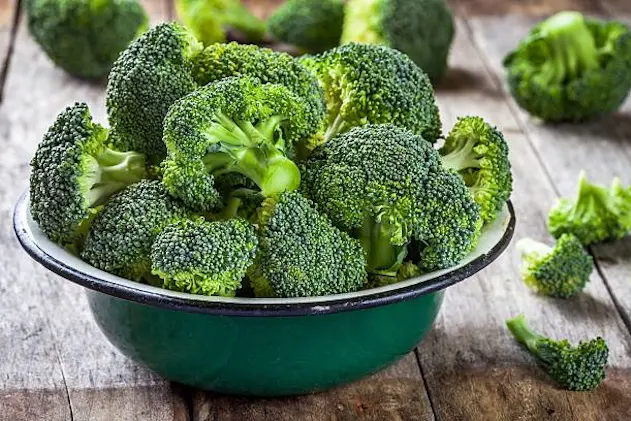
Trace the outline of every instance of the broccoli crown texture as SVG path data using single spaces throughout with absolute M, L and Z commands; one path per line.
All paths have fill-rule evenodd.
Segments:
M 162 139 L 163 121 L 170 106 L 177 100 L 193 91 L 197 86 L 192 76 L 192 60 L 203 48 L 181 25 L 174 23 L 166 23 L 154 27 L 134 42 L 123 52 L 115 63 L 109 77 L 106 100 L 109 122 L 112 128 L 115 145 L 122 149 L 136 150 L 145 153 L 152 164 L 158 164 L 166 155 L 166 149 Z
M 299 60 L 316 74 L 324 90 L 327 107 L 327 129 L 320 142 L 324 143 L 339 134 L 345 132 L 354 127 L 370 124 L 390 123 L 402 127 L 422 136 L 427 141 L 432 143 L 441 135 L 441 124 L 432 86 L 426 74 L 403 53 L 385 46 L 350 43 L 314 56 L 305 56 Z
M 250 13 L 248 9 L 238 0 L 176 0 L 175 5 L 177 14 L 188 29 L 202 42 L 207 45 L 219 42 L 226 42 L 227 30 L 237 30 L 247 37 L 250 42 L 257 42 L 262 40 L 265 32 L 265 24 L 259 19 Z
M 107 74 L 118 56 L 136 36 L 147 29 L 148 19 L 144 10 L 137 0 L 27 0 L 26 7 L 29 29 L 34 38 L 54 63 L 72 75 L 89 79 L 102 77 Z
M 369 271 L 394 275 L 407 254 L 407 246 L 414 241 L 420 250 L 417 263 L 424 272 L 454 265 L 471 250 L 477 238 L 481 224 L 478 207 L 470 196 L 462 179 L 457 173 L 442 167 L 437 151 L 419 136 L 392 125 L 370 125 L 353 129 L 316 149 L 304 166 L 303 190 L 331 219 L 336 226 L 360 239 L 366 253 Z
M 443 165 L 458 172 L 463 178 L 475 201 L 479 205 L 483 221 L 488 224 L 495 219 L 512 192 L 512 176 L 508 145 L 501 132 L 487 123 L 481 117 L 464 117 L 459 119 L 447 138 L 444 145 L 440 150 L 441 158 Z
M 626 189 L 622 187 L 619 179 L 614 179 L 611 189 L 595 184 L 589 183 L 585 173 L 581 173 L 577 195 L 573 200 L 565 198 L 560 199 L 550 211 L 548 218 L 548 227 L 551 234 L 556 238 L 566 233 L 574 234 L 585 246 L 595 243 L 620 239 L 624 237 L 631 229 L 631 189 Z
M 165 288 L 197 294 L 227 296 L 234 296 L 244 277 L 247 269 L 253 262 L 258 242 L 254 227 L 248 222 L 238 219 L 209 222 L 201 218 L 194 220 L 183 220 L 167 226 L 156 238 L 151 249 L 152 273 L 162 279 Z
M 590 275 L 593 269 L 593 258 L 586 252 L 581 243 L 573 234 L 563 234 L 553 247 L 528 238 L 520 240 L 517 244 L 517 248 L 520 252 L 522 257 L 522 277 L 526 285 L 539 293 L 556 298 L 568 298 L 582 291 L 589 280 Z
M 300 173 L 297 166 L 284 154 L 285 150 L 312 130 L 305 117 L 303 103 L 284 86 L 272 84 L 260 84 L 257 80 L 246 77 L 234 77 L 224 79 L 201 88 L 174 104 L 165 120 L 164 140 L 170 153 L 164 165 L 164 183 L 171 194 L 182 199 L 190 207 L 203 211 L 213 210 L 221 205 L 221 195 L 215 183 L 215 177 L 232 173 L 238 173 L 253 181 L 265 197 L 287 190 L 295 190 L 300 185 Z
M 510 90 L 516 101 L 521 107 L 534 116 L 546 121 L 580 121 L 615 111 L 623 103 L 631 88 L 631 31 L 623 23 L 586 18 L 578 12 L 562 12 L 538 24 L 504 60 Z
M 427 73 L 432 81 L 440 79 L 446 71 L 448 57 L 455 31 L 452 13 L 444 0 L 350 0 L 347 2 L 341 42 L 346 43 L 352 42 L 387 45 L 405 53 L 420 67 Z
M 105 202 L 111 195 L 140 180 L 145 176 L 145 160 L 143 155 L 133 152 L 119 152 L 107 147 L 108 130 L 93 122 L 88 106 L 83 103 L 76 103 L 59 114 L 53 124 L 44 135 L 31 162 L 30 189 L 30 207 L 33 218 L 39 225 L 41 230 L 54 242 L 65 245 L 80 241 L 97 207 Z
M 268 30 L 273 37 L 285 43 L 295 45 L 305 52 L 316 53 L 324 51 L 339 45 L 342 30 L 344 15 L 344 0 L 289 0 L 279 7 L 267 20 Z
M 593 390 L 601 384 L 605 377 L 605 370 L 608 358 L 608 347 L 605 341 L 600 337 L 587 341 L 581 341 L 578 346 L 573 346 L 566 340 L 557 341 L 543 336 L 531 330 L 527 325 L 526 319 L 523 314 L 507 321 L 507 326 L 518 342 L 526 346 L 528 350 L 542 362 L 543 366 L 551 377 L 562 386 L 568 390 L 577 391 Z
M 160 182 L 156 180 L 143 180 L 128 187 L 111 198 L 95 218 L 86 240 L 81 256 L 85 261 L 99 269 L 136 281 L 148 281 L 151 274 L 151 262 L 150 255 L 152 243 L 158 234 L 168 225 L 188 216 L 189 212 L 185 208 L 169 195 Z
M 267 198 L 260 209 L 257 223 L 259 227 L 259 248 L 254 266 L 250 270 L 249 277 L 256 295 L 260 297 L 292 297 L 315 296 L 353 292 L 361 289 L 366 279 L 365 262 L 361 245 L 345 233 L 332 226 L 327 217 L 318 213 L 313 204 L 297 192 L 285 192 L 274 198 Z

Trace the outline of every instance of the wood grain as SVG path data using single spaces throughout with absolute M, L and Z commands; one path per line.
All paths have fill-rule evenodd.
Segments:
M 2 89 L 4 85 L 12 43 L 14 39 L 14 33 L 17 13 L 19 13 L 18 0 L 0 0 L 0 101 L 2 97 Z

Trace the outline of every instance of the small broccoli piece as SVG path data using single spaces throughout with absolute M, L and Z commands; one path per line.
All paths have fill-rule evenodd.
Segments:
M 365 262 L 361 246 L 358 242 L 331 225 L 327 217 L 318 213 L 313 204 L 297 192 L 285 192 L 274 198 L 266 199 L 259 211 L 257 223 L 259 227 L 259 248 L 254 266 L 248 271 L 251 284 L 257 297 L 292 297 L 319 296 L 358 291 L 366 281 Z
M 339 46 L 344 18 L 344 0 L 289 0 L 282 5 L 268 18 L 267 25 L 269 33 L 279 41 L 299 47 L 304 52 L 317 53 Z
M 564 388 L 574 391 L 583 391 L 592 390 L 598 387 L 605 377 L 605 370 L 609 353 L 607 344 L 600 336 L 587 342 L 582 341 L 575 348 L 566 340 L 557 341 L 543 336 L 531 330 L 527 325 L 526 318 L 522 314 L 507 321 L 507 326 L 517 341 L 526 346 L 531 353 L 538 358 L 549 375 Z
M 158 180 L 144 180 L 128 187 L 111 198 L 96 217 L 88 234 L 81 256 L 86 262 L 99 269 L 133 280 L 155 283 L 151 274 L 151 247 L 157 235 L 168 225 L 188 217 L 190 213 L 178 201 L 171 197 Z
M 461 260 L 474 246 L 481 226 L 478 207 L 470 196 L 462 179 L 457 173 L 442 167 L 437 151 L 421 137 L 401 128 L 391 125 L 370 125 L 354 129 L 331 140 L 317 149 L 304 165 L 302 189 L 331 219 L 338 228 L 351 233 L 360 240 L 367 256 L 368 272 L 382 275 L 395 276 L 411 244 L 419 251 L 415 262 L 423 272 L 449 267 Z
M 258 242 L 254 227 L 248 222 L 238 219 L 210 222 L 199 218 L 195 220 L 184 220 L 167 226 L 156 238 L 151 249 L 152 273 L 163 280 L 165 288 L 197 294 L 227 296 L 233 296 L 239 288 L 248 268 L 253 262 Z
M 623 188 L 618 179 L 614 179 L 611 189 L 598 185 L 589 183 L 584 172 L 582 172 L 579 179 L 579 185 L 577 194 L 573 201 L 566 198 L 560 199 L 550 211 L 548 218 L 548 227 L 551 234 L 557 238 L 566 233 L 574 234 L 581 242 L 585 246 L 600 242 L 622 239 L 631 229 L 631 193 Z
M 518 242 L 516 248 L 520 251 L 522 258 L 522 266 L 521 271 L 523 280 L 527 286 L 540 293 L 555 298 L 568 298 L 582 291 L 589 280 L 590 275 L 593 269 L 593 258 L 584 250 L 582 243 L 572 234 L 563 234 L 558 240 L 553 248 L 549 246 L 529 238 L 523 239 Z
M 579 121 L 610 113 L 618 109 L 624 101 L 631 88 L 631 31 L 623 23 L 585 18 L 581 13 L 565 11 L 555 15 L 537 25 L 503 61 L 507 71 L 509 88 L 518 105 L 532 115 L 546 121 Z
M 246 36 L 247 40 L 254 43 L 261 41 L 265 33 L 265 24 L 255 16 L 238 0 L 176 0 L 175 4 L 176 12 L 182 21 L 200 41 L 207 45 L 220 42 L 226 42 L 227 30 L 235 30 Z
M 231 77 L 205 86 L 174 104 L 165 120 L 164 140 L 170 153 L 164 165 L 164 183 L 171 194 L 182 199 L 189 206 L 200 211 L 212 211 L 221 206 L 221 194 L 215 183 L 215 177 L 233 173 L 241 174 L 256 184 L 263 196 L 267 197 L 288 190 L 296 190 L 300 184 L 300 171 L 294 162 L 287 158 L 285 151 L 312 130 L 305 117 L 303 103 L 282 85 L 260 84 L 257 80 L 246 77 Z
M 314 139 L 314 147 L 319 143 L 325 143 L 337 135 L 346 132 L 354 127 L 370 124 L 390 123 L 421 135 L 426 141 L 434 143 L 441 133 L 441 124 L 432 86 L 426 74 L 404 54 L 385 46 L 367 45 L 351 43 L 314 56 L 304 56 L 299 60 L 315 73 L 324 89 L 327 108 L 326 131 L 321 139 Z
M 508 145 L 501 132 L 487 123 L 481 117 L 464 117 L 459 119 L 447 138 L 444 145 L 440 150 L 441 158 L 443 165 L 458 172 L 463 178 L 475 201 L 480 207 L 482 219 L 486 223 L 493 222 L 512 193 L 512 178 L 511 165 L 508 154 L 509 150 Z
M 342 35 L 342 43 L 356 42 L 360 43 L 385 45 L 396 49 L 406 54 L 421 68 L 427 73 L 432 81 L 438 81 L 446 71 L 448 57 L 455 31 L 453 16 L 445 0 L 348 0 Z
M 196 89 L 197 85 L 192 75 L 192 59 L 202 51 L 202 45 L 183 27 L 175 23 L 166 23 L 154 27 L 129 46 L 116 61 L 109 77 L 106 100 L 109 121 L 112 128 L 115 145 L 122 149 L 136 150 L 145 153 L 152 164 L 156 164 L 163 160 L 166 155 L 166 148 L 162 140 L 163 122 L 169 108 L 174 102 Z
M 53 124 L 44 135 L 31 162 L 30 187 L 30 208 L 32 216 L 46 236 L 58 244 L 79 247 L 91 220 L 101 205 L 107 201 L 111 195 L 121 190 L 130 184 L 137 182 L 145 176 L 145 159 L 143 155 L 135 152 L 119 152 L 108 147 L 108 130 L 93 121 L 88 106 L 83 103 L 76 103 L 59 114 Z
M 137 0 L 27 0 L 26 8 L 29 30 L 36 41 L 55 64 L 74 76 L 89 79 L 99 78 L 107 74 L 118 56 L 134 38 L 147 29 L 148 19 L 144 10 Z

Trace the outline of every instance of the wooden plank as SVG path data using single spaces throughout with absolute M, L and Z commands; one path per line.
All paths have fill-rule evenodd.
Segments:
M 530 292 L 521 282 L 518 271 L 519 259 L 512 246 L 505 255 L 483 272 L 448 291 L 438 325 L 417 351 L 437 419 L 454 420 L 568 420 L 595 421 L 627 419 L 631 412 L 631 394 L 628 389 L 631 382 L 631 340 L 601 279 L 595 274 L 585 293 L 569 301 L 545 299 Z M 555 198 L 555 193 L 526 137 L 505 100 L 504 94 L 471 43 L 468 31 L 459 19 L 458 32 L 451 59 L 451 79 L 447 77 L 447 86 L 438 87 L 438 96 L 447 132 L 458 115 L 477 114 L 497 125 L 505 134 L 510 143 L 515 179 L 514 201 L 518 218 L 515 240 L 527 236 L 546 241 L 545 218 L 548 206 Z M 571 393 L 559 389 L 513 339 L 504 327 L 504 320 L 523 311 L 534 326 L 552 337 L 576 341 L 602 334 L 609 343 L 611 354 L 607 381 L 596 391 L 589 393 Z M 495 29 L 493 38 L 502 39 L 505 32 Z M 500 21 L 504 18 L 488 18 L 487 21 Z
M 594 12 L 602 11 L 602 6 L 598 0 L 504 0 L 500 1 L 494 0 L 448 0 L 450 6 L 464 16 L 491 16 L 509 14 L 518 14 L 524 16 L 541 16 L 565 10 L 580 10 Z M 623 2 L 626 0 L 618 0 L 617 1 Z
M 18 34 L 7 82 L 5 100 L 0 110 L 1 143 L 0 158 L 4 181 L 0 187 L 1 219 L 8 222 L 0 225 L 1 240 L 5 246 L 0 257 L 0 288 L 4 303 L 0 310 L 0 391 L 0 419 L 9 421 L 22 420 L 121 420 L 182 421 L 188 419 L 188 410 L 182 398 L 175 394 L 168 383 L 134 364 L 115 351 L 106 341 L 93 321 L 81 288 L 50 273 L 30 260 L 14 239 L 9 223 L 12 204 L 27 186 L 29 169 L 28 163 L 42 135 L 60 110 L 76 101 L 87 101 L 97 121 L 105 122 L 104 87 L 102 83 L 84 83 L 55 68 L 29 36 L 23 21 Z M 153 15 L 156 22 L 161 17 Z
M 6 75 L 6 70 L 10 53 L 10 49 L 12 42 L 14 33 L 16 18 L 18 11 L 18 0 L 0 0 L 0 99 Z

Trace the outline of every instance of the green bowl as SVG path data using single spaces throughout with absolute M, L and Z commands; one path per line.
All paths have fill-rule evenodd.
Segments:
M 25 193 L 17 204 L 14 213 L 14 229 L 21 244 L 28 254 L 51 271 L 86 288 L 89 304 L 95 320 L 109 341 L 125 355 L 170 380 L 199 388 L 223 393 L 262 396 L 296 395 L 322 390 L 354 381 L 384 368 L 409 353 L 431 328 L 440 308 L 444 291 L 447 287 L 468 278 L 488 265 L 503 252 L 512 238 L 515 222 L 513 207 L 509 203 L 496 222 L 484 230 L 477 248 L 458 266 L 388 286 L 349 294 L 295 299 L 264 299 L 209 297 L 169 291 L 133 282 L 96 269 L 48 240 L 30 216 L 28 197 Z

